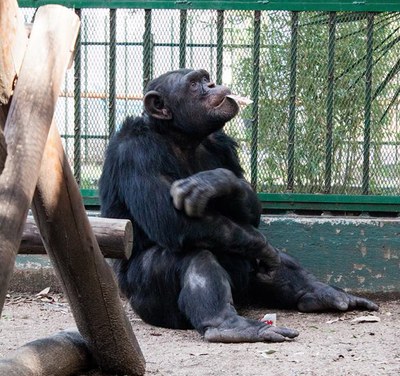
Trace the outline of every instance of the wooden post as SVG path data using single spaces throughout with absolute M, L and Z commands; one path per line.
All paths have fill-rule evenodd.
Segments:
M 0 2 L 0 175 L 3 170 L 6 158 L 7 150 L 3 132 L 8 112 L 15 81 L 19 71 L 25 51 L 27 42 L 26 32 L 23 26 L 23 20 L 16 1 L 14 0 L 5 0 Z
M 102 370 L 106 372 L 129 375 L 143 375 L 145 370 L 145 362 L 121 303 L 116 283 L 110 268 L 101 254 L 87 218 L 79 191 L 64 154 L 60 138 L 56 127 L 53 122 L 47 142 L 39 179 L 32 207 L 33 212 L 47 251 L 63 284 L 79 329 Z M 43 144 L 43 136 L 47 136 L 47 132 L 40 132 L 43 128 L 47 131 L 54 112 L 54 104 L 59 92 L 59 61 L 68 61 L 64 48 L 68 44 L 68 52 L 72 51 L 72 36 L 75 41 L 77 27 L 66 30 L 74 22 L 71 13 L 61 6 L 49 5 L 39 9 L 36 16 L 24 62 L 7 120 L 5 133 L 8 150 L 5 168 L 0 180 L 5 176 L 10 158 L 16 154 L 11 145 L 15 142 L 21 157 L 13 164 L 20 178 L 21 189 L 17 189 L 17 195 L 4 195 L 4 202 L 12 204 L 22 200 L 23 206 L 17 211 L 25 214 L 6 223 L 19 228 L 10 233 L 11 244 L 4 246 L 0 243 L 0 251 L 8 256 L 7 265 L 13 264 L 15 257 L 15 245 L 19 243 L 26 214 L 25 201 L 30 201 L 31 193 L 26 187 L 28 178 L 35 184 L 37 180 L 35 174 L 39 167 L 37 163 L 31 163 L 31 176 L 22 168 L 30 159 L 29 144 L 36 146 L 33 154 L 42 156 Z M 24 74 L 26 66 L 32 69 L 29 86 Z M 47 54 L 46 59 L 35 59 L 31 49 L 36 49 L 41 57 Z M 4 295 L 7 288 L 10 270 L 3 268 L 7 273 L 7 284 L 1 286 Z M 38 90 L 38 79 L 50 90 Z M 11 188 L 17 187 L 16 179 L 11 179 Z M 0 225 L 6 222 L 0 217 Z M 25 117 L 24 105 L 29 118 Z M 4 218 L 15 218 L 12 214 Z M 25 157 L 25 147 L 29 153 Z M 25 98 L 20 92 L 27 94 Z
M 7 154 L 7 149 L 6 145 L 3 131 L 0 125 L 0 175 L 3 170 Z M 1 118 L 2 114 L 1 110 L 0 112 L 0 123 L 2 122 Z M 0 107 L 2 106 L 1 104 Z
M 145 361 L 119 298 L 118 288 L 111 270 L 101 253 L 89 223 L 78 187 L 63 151 L 61 140 L 56 127 L 53 122 L 46 147 L 36 191 L 32 205 L 32 210 L 47 252 L 63 285 L 78 327 L 80 332 L 85 339 L 96 361 L 102 370 L 112 374 L 135 375 L 143 375 L 145 371 Z
M 19 72 L 24 55 L 27 43 L 27 38 L 21 14 L 18 7 L 17 1 L 13 0 L 2 0 L 0 3 L 0 128 L 4 129 L 4 126 L 9 108 L 9 103 L 14 87 L 15 80 Z
M 89 222 L 104 257 L 123 259 L 129 259 L 132 251 L 133 241 L 133 232 L 132 223 L 128 220 L 114 219 L 95 217 L 89 217 Z M 19 249 L 19 254 L 46 254 L 46 252 L 40 233 L 33 218 L 28 216 L 24 229 L 21 242 Z
M 67 376 L 84 372 L 96 367 L 94 360 L 88 348 L 86 343 L 78 332 L 74 331 L 63 331 L 52 336 L 36 340 L 28 343 L 16 350 L 7 358 L 0 359 L 0 375 L 15 376 L 55 376 Z
M 23 25 L 23 21 L 16 0 L 5 0 L 0 2 L 0 175 L 3 171 L 7 155 L 7 148 L 3 131 L 10 105 L 10 101 L 14 87 L 15 80 L 22 62 L 27 42 L 27 38 Z M 15 254 L 18 247 L 17 243 L 19 239 L 14 239 L 14 242 L 8 241 L 0 246 L 0 314 L 1 314 L 11 274 L 14 264 Z M 5 238 L 5 233 L 9 228 L 0 227 L 0 241 Z M 0 224 L 3 226 L 3 219 L 0 217 Z
M 18 84 L 15 89 L 5 125 L 4 135 L 7 146 L 7 158 L 0 179 L 0 250 L 0 312 L 4 304 L 5 297 L 22 234 L 25 221 L 37 180 L 44 148 L 59 92 L 71 54 L 79 26 L 79 21 L 75 14 L 71 13 L 74 17 L 48 19 L 45 13 L 39 10 L 36 16 L 36 21 L 32 31 L 30 42 L 25 53 L 18 80 Z M 3 9 L 12 9 L 2 3 L 12 4 L 9 0 L 0 1 L 3 6 L 0 17 L 15 17 L 15 14 L 3 13 Z M 22 23 L 22 27 L 26 39 L 26 34 Z M 2 29 L 2 33 L 9 32 Z

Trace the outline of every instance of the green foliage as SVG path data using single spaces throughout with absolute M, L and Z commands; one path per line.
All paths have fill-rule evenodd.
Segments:
M 265 12 L 261 24 L 260 78 L 258 106 L 258 190 L 284 192 L 287 179 L 288 119 L 290 68 L 296 65 L 296 88 L 295 151 L 294 164 L 296 192 L 324 192 L 327 152 L 332 154 L 331 173 L 332 193 L 361 193 L 363 173 L 366 91 L 365 75 L 367 62 L 367 13 L 337 13 L 333 43 L 329 44 L 329 13 L 300 12 L 299 17 L 296 61 L 291 61 L 290 47 L 291 37 L 291 14 L 287 12 Z M 398 162 L 394 160 L 389 143 L 397 152 L 398 142 L 396 108 L 400 92 L 398 88 L 399 52 L 400 34 L 398 24 L 399 14 L 383 13 L 374 15 L 372 89 L 371 114 L 370 169 L 369 180 L 371 193 L 379 194 L 387 192 L 397 194 L 398 183 L 393 174 L 399 170 Z M 240 54 L 235 51 L 233 63 L 234 90 L 244 95 L 253 96 L 252 80 L 255 69 L 251 52 Z M 327 148 L 327 117 L 329 97 L 328 82 L 328 49 L 334 52 L 334 64 L 332 108 L 333 127 L 332 136 L 332 149 Z M 241 12 L 236 18 L 241 18 L 241 29 L 230 34 L 237 44 L 251 44 L 253 36 L 252 16 Z M 248 146 L 242 149 L 245 161 L 251 136 L 248 126 L 243 129 L 241 140 Z M 252 119 L 252 109 L 248 108 L 242 114 L 243 118 Z

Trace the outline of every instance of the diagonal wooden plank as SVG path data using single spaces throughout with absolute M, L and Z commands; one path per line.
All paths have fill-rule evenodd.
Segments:
M 43 152 L 58 96 L 65 73 L 67 65 L 70 60 L 79 26 L 79 19 L 73 14 L 74 18 L 69 17 L 47 21 L 41 17 L 43 21 L 35 22 L 27 49 L 25 53 L 18 80 L 18 84 L 15 89 L 5 125 L 4 135 L 7 146 L 7 156 L 0 180 L 0 254 L 0 312 L 3 306 L 6 292 L 13 268 L 29 206 L 31 202 L 39 173 Z M 2 13 L 1 17 L 8 15 Z
M 143 375 L 145 370 L 145 361 L 121 302 L 116 281 L 108 264 L 101 253 L 87 217 L 79 189 L 65 155 L 57 128 L 53 121 L 48 137 L 32 206 L 32 210 L 47 252 L 63 285 L 69 301 L 79 330 L 86 341 L 97 363 L 103 371 L 114 374 L 135 375 Z M 48 18 L 57 20 L 66 18 L 65 8 L 49 5 L 39 9 L 35 19 L 35 25 L 44 11 L 49 11 Z M 55 10 L 62 9 L 59 15 Z M 34 24 L 32 35 L 36 32 Z
M 80 194 L 64 153 L 57 129 L 53 122 L 47 141 L 39 179 L 32 208 L 46 249 L 63 283 L 78 326 L 97 362 L 103 370 L 125 375 L 143 375 L 145 368 L 144 359 L 120 300 L 117 285 L 109 267 L 102 256 L 85 212 Z M 12 194 L 4 197 L 8 200 L 7 207 L 16 203 L 15 196 L 23 196 L 19 217 L 10 225 L 23 226 L 26 216 L 25 205 L 31 195 L 28 191 L 26 179 L 37 181 L 35 172 L 28 173 L 19 163 L 27 163 L 27 156 L 21 155 L 17 163 L 11 164 L 16 150 L 23 154 L 25 146 L 34 146 L 30 153 L 42 155 L 44 132 L 40 132 L 40 143 L 33 136 L 38 134 L 25 126 L 29 123 L 34 129 L 42 127 L 47 131 L 54 111 L 53 104 L 59 92 L 59 79 L 51 76 L 60 52 L 60 39 L 65 35 L 72 36 L 71 42 L 75 40 L 77 27 L 74 13 L 62 7 L 49 5 L 39 9 L 36 15 L 27 54 L 35 41 L 37 49 L 48 50 L 50 54 L 46 59 L 47 67 L 42 67 L 44 61 L 34 61 L 39 67 L 33 80 L 35 91 L 26 83 L 24 74 L 25 62 L 21 72 L 6 125 L 6 136 L 8 151 L 5 168 L 0 180 L 9 175 L 14 176 L 9 171 L 9 165 L 14 166 L 23 182 L 24 190 L 17 187 L 15 180 L 11 180 Z M 0 249 L 0 255 L 6 255 L 10 266 L 15 258 L 14 247 L 20 237 L 20 232 L 18 228 L 9 235 L 5 230 L 0 236 L 11 238 L 10 244 Z M 46 86 L 51 87 L 56 84 L 58 91 L 36 91 L 37 77 Z M 23 116 L 22 111 L 24 102 L 30 113 L 29 119 Z M 48 360 L 39 356 L 39 361 L 44 363 Z M 45 31 L 41 34 L 38 30 L 44 26 Z M 69 53 L 73 50 L 73 43 L 70 43 Z M 65 30 L 68 24 L 74 30 Z M 33 170 L 39 168 L 35 163 Z

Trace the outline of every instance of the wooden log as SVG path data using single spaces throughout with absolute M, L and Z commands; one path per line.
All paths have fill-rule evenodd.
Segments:
M 27 43 L 26 32 L 23 23 L 23 18 L 16 0 L 2 0 L 0 3 L 0 125 L 3 130 L 9 107 L 9 104 L 14 88 L 15 81 L 22 63 Z
M 0 1 L 0 175 L 3 170 L 7 154 L 7 150 L 3 132 L 15 83 L 24 55 L 27 43 L 26 33 L 23 27 L 23 17 L 19 10 L 18 5 L 16 0 Z
M 114 219 L 95 217 L 89 217 L 89 221 L 101 251 L 104 257 L 111 258 L 127 259 L 131 256 L 133 241 L 133 232 L 132 223 L 128 220 Z M 37 227 L 33 217 L 28 216 L 25 226 L 19 250 L 19 254 L 47 254 L 38 228 Z
M 145 371 L 145 361 L 129 321 L 126 316 L 119 294 L 118 287 L 110 267 L 102 255 L 88 220 L 79 189 L 65 155 L 57 128 L 53 121 L 48 138 L 43 158 L 37 187 L 32 204 L 32 211 L 41 234 L 47 252 L 62 283 L 80 333 L 86 341 L 97 363 L 103 371 L 112 374 L 135 375 L 143 375 Z M 61 14 L 51 15 L 57 21 L 64 18 Z M 36 30 L 34 25 L 31 38 Z
M 37 224 L 40 230 L 46 250 L 59 278 L 63 283 L 63 287 L 70 304 L 76 322 L 80 332 L 87 342 L 90 349 L 101 369 L 111 374 L 136 375 L 143 375 L 145 371 L 145 361 L 119 298 L 118 288 L 111 270 L 101 253 L 89 223 L 78 187 L 63 150 L 61 141 L 57 128 L 53 122 L 46 147 L 36 191 L 32 205 L 32 210 Z
M 3 171 L 7 154 L 7 147 L 5 141 L 4 134 L 2 128 L 0 128 L 0 175 L 2 171 Z M 0 111 L 0 116 L 1 118 L 2 114 Z M 1 124 L 1 120 L 0 118 L 0 122 Z M 1 104 L 0 106 L 1 108 Z
M 3 172 L 7 155 L 7 147 L 3 130 L 4 130 L 16 78 L 24 56 L 27 42 L 26 34 L 23 28 L 23 20 L 16 0 L 5 0 L 0 2 L 0 175 Z M 0 246 L 0 313 L 1 315 L 7 289 L 15 259 L 15 249 L 18 248 L 15 242 L 9 241 Z M 1 226 L 0 231 L 0 240 L 4 239 L 6 228 Z M 0 217 L 0 225 L 3 221 Z
M 75 14 L 71 17 L 52 19 L 41 16 L 39 10 L 36 15 L 36 19 L 21 67 L 5 125 L 4 135 L 7 146 L 7 158 L 0 179 L 0 312 L 3 308 L 6 293 L 13 269 L 30 203 L 32 199 L 38 177 L 43 152 L 49 129 L 53 116 L 56 102 L 76 38 L 79 25 L 79 20 Z M 15 0 L 5 0 L 0 2 L 3 7 L 0 13 L 0 17 L 15 17 L 15 13 L 10 13 L 6 10 L 15 8 Z M 22 20 L 20 29 L 27 39 Z M 1 31 L 8 32 L 7 28 Z
M 86 216 L 80 194 L 64 154 L 56 126 L 53 123 L 52 130 L 53 135 L 48 138 L 46 149 L 48 163 L 42 164 L 42 176 L 39 180 L 33 205 L 33 211 L 48 252 L 58 274 L 62 281 L 78 326 L 103 370 L 126 375 L 144 375 L 145 362 L 121 303 L 116 284 L 110 269 L 101 254 Z M 46 21 L 54 27 L 57 22 L 66 21 L 65 15 L 52 13 Z M 40 8 L 36 16 L 31 38 L 34 39 L 37 24 L 44 8 L 48 10 L 50 6 Z M 63 222 L 66 218 L 70 226 L 65 227 Z M 56 173 L 47 177 L 46 171 Z M 65 205 L 58 205 L 63 202 L 68 204 L 66 212 Z M 52 31 L 57 35 L 57 30 Z M 53 36 L 53 41 L 58 39 Z
M 76 331 L 63 331 L 52 336 L 36 340 L 28 343 L 16 350 L 8 357 L 0 359 L 0 375 L 15 376 L 55 376 L 67 376 L 84 372 L 96 367 L 95 362 L 90 352 L 86 343 L 80 334 Z

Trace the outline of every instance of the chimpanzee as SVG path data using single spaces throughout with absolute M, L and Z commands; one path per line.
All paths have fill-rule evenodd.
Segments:
M 145 92 L 143 115 L 135 118 L 129 116 L 109 143 L 100 184 L 100 194 L 103 217 L 131 219 L 134 227 L 134 244 L 131 259 L 116 261 L 115 268 L 122 292 L 128 297 L 133 308 L 144 321 L 154 325 L 171 328 L 195 328 L 210 342 L 247 342 L 268 341 L 277 342 L 298 336 L 297 330 L 273 326 L 240 316 L 234 308 L 234 304 L 255 302 L 282 308 L 294 308 L 304 312 L 358 309 L 377 310 L 377 305 L 366 299 L 354 296 L 339 289 L 320 282 L 288 255 L 271 246 L 257 229 L 260 221 L 261 207 L 255 192 L 244 178 L 237 154 L 236 142 L 223 132 L 224 125 L 238 113 L 238 105 L 228 88 L 213 83 L 205 70 L 180 69 L 166 73 L 150 82 Z

